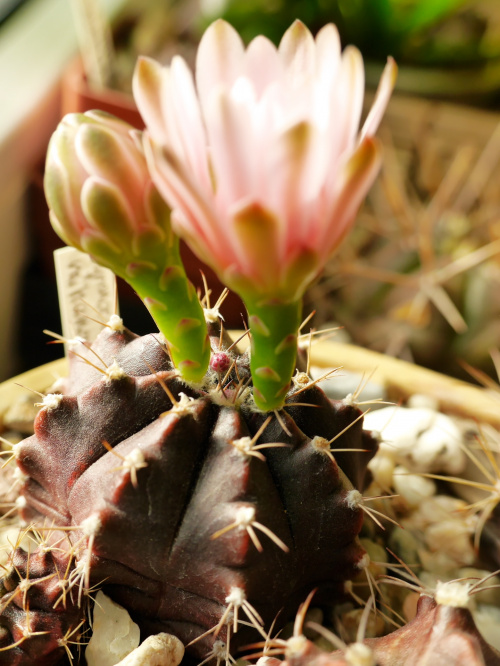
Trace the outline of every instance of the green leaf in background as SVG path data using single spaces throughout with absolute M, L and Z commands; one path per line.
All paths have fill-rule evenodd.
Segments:
M 461 5 L 465 4 L 465 0 L 392 0 L 393 12 L 395 17 L 401 12 L 397 27 L 402 31 L 415 31 L 428 28 L 455 12 Z

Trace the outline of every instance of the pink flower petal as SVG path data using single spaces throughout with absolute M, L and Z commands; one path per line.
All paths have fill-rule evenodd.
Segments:
M 283 68 L 276 48 L 272 42 L 263 36 L 257 36 L 248 46 L 244 58 L 244 70 L 245 74 L 253 83 L 257 96 L 260 97 L 266 88 L 283 75 Z
M 165 74 L 165 69 L 157 62 L 149 58 L 143 57 L 139 57 L 135 69 L 132 82 L 134 99 L 145 123 L 153 138 L 157 141 L 162 143 L 166 141 L 165 126 L 162 104 L 162 97 L 163 81 Z
M 315 181 L 314 149 L 316 136 L 316 129 L 309 123 L 303 121 L 280 135 L 273 145 L 269 147 L 268 167 L 269 171 L 267 175 L 270 182 L 269 202 L 272 209 L 278 213 L 282 223 L 282 232 L 284 240 L 280 247 L 279 261 L 283 261 L 286 252 L 295 244 L 301 241 L 303 234 L 307 231 L 304 227 L 304 207 L 312 196 L 311 186 Z
M 234 232 L 238 240 L 239 248 L 239 264 L 243 267 L 243 272 L 253 280 L 257 289 L 264 291 L 271 289 L 278 282 L 281 267 L 276 258 L 278 254 L 277 248 L 278 242 L 278 220 L 270 211 L 266 209 L 258 202 L 252 201 L 230 211 Z
M 383 76 L 375 102 L 362 131 L 361 144 L 358 135 L 364 92 L 364 70 L 360 51 L 350 46 L 341 54 L 339 35 L 333 24 L 323 27 L 314 40 L 310 31 L 298 20 L 287 30 L 277 50 L 265 37 L 256 37 L 245 51 L 240 37 L 230 25 L 218 19 L 206 32 L 198 49 L 196 82 L 199 104 L 187 66 L 177 58 L 160 77 L 156 71 L 141 75 L 139 68 L 137 91 L 152 120 L 152 137 L 156 126 L 163 130 L 159 143 L 146 142 L 146 154 L 156 185 L 175 210 L 175 229 L 192 243 L 200 257 L 243 291 L 254 288 L 271 293 L 273 284 L 282 299 L 292 292 L 298 298 L 308 281 L 316 275 L 349 228 L 362 199 L 375 176 L 379 163 L 377 146 L 370 137 L 377 128 L 392 89 L 395 67 L 391 60 Z M 155 96 L 148 87 L 153 78 L 159 89 Z M 161 123 L 156 110 L 161 109 Z
M 252 152 L 252 144 L 249 140 L 250 124 L 250 118 L 247 105 L 235 103 L 226 89 L 219 89 L 211 99 L 205 114 L 207 129 L 210 141 L 210 147 L 211 161 L 214 173 L 218 207 L 225 207 L 232 204 L 242 197 L 252 195 L 255 185 L 252 176 L 251 162 Z
M 377 130 L 390 98 L 397 78 L 397 66 L 393 58 L 389 57 L 378 86 L 374 102 L 362 128 L 360 135 L 360 142 L 366 136 L 373 136 Z
M 202 107 L 206 105 L 212 91 L 220 85 L 231 87 L 235 80 L 241 74 L 244 56 L 244 45 L 239 35 L 233 27 L 222 19 L 218 19 L 205 31 L 198 48 L 196 62 L 196 84 Z
M 285 74 L 288 85 L 295 87 L 301 86 L 304 82 L 309 80 L 314 76 L 316 67 L 316 51 L 314 39 L 308 28 L 300 20 L 296 20 L 285 33 L 279 45 L 279 53 L 286 71 Z
M 316 277 L 324 265 L 324 261 L 320 261 L 320 253 L 305 246 L 299 246 L 294 249 L 294 253 L 287 258 L 286 270 L 283 270 L 283 274 L 281 284 L 282 293 L 287 295 L 292 301 L 301 298 L 307 288 Z
M 336 75 L 341 59 L 341 46 L 339 34 L 337 28 L 332 24 L 328 24 L 323 26 L 316 36 L 316 76 L 320 85 L 325 85 L 329 87 L 335 79 Z
M 325 170 L 324 190 L 333 196 L 338 176 L 338 172 L 345 160 L 344 152 L 347 156 L 354 148 L 362 109 L 364 93 L 364 73 L 362 57 L 358 50 L 353 47 L 348 47 L 344 51 L 339 69 L 336 83 L 332 90 L 329 109 L 330 121 L 325 137 L 328 142 L 327 162 Z
M 339 157 L 344 150 L 353 147 L 358 130 L 363 105 L 364 91 L 364 75 L 363 60 L 359 50 L 350 46 L 344 50 L 339 74 L 337 103 L 335 107 L 339 114 L 338 121 L 336 129 L 341 139 L 338 153 Z
M 182 145 L 185 158 L 204 187 L 208 190 L 210 186 L 210 180 L 208 168 L 206 149 L 206 139 L 204 127 L 202 121 L 199 103 L 196 93 L 192 74 L 184 60 L 177 55 L 172 61 L 171 68 L 171 84 L 172 88 L 170 101 L 175 115 L 175 123 L 178 134 L 179 140 Z
M 81 203 L 84 214 L 90 226 L 101 232 L 119 247 L 123 244 L 123 239 L 129 237 L 135 226 L 134 221 L 134 213 L 129 203 L 120 188 L 103 179 L 96 177 L 89 177 L 83 184 L 81 192 Z
M 105 126 L 91 123 L 81 125 L 76 135 L 75 142 L 75 149 L 79 160 L 87 172 L 116 185 L 128 198 L 137 208 L 141 208 L 142 190 L 149 177 L 145 162 L 137 158 L 137 149 L 131 137 L 126 136 L 125 140 L 115 132 Z
M 144 141 L 145 153 L 154 183 L 171 208 L 179 208 L 183 214 L 182 218 L 184 225 L 176 228 L 176 232 L 182 237 L 198 237 L 199 243 L 207 246 L 207 254 L 213 254 L 213 261 L 221 261 L 224 266 L 227 262 L 226 256 L 231 254 L 231 248 L 224 233 L 222 233 L 211 201 L 199 186 L 187 167 L 177 155 L 167 147 L 159 147 L 146 135 Z
M 367 137 L 358 147 L 339 174 L 339 180 L 332 205 L 326 213 L 327 217 L 323 235 L 314 240 L 314 246 L 320 249 L 325 261 L 336 250 L 351 227 L 358 209 L 376 177 L 379 170 L 381 161 L 379 143 L 373 138 Z

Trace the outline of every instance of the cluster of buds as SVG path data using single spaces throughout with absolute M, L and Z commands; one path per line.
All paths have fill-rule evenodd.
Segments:
M 46 190 L 55 229 L 65 241 L 85 251 L 129 281 L 144 299 L 174 353 L 173 359 L 185 379 L 199 381 L 207 367 L 209 350 L 197 301 L 184 276 L 173 231 L 187 242 L 200 259 L 213 268 L 222 281 L 241 296 L 248 311 L 252 337 L 251 366 L 256 406 L 265 412 L 282 407 L 294 368 L 303 292 L 318 275 L 352 225 L 356 212 L 380 168 L 379 144 L 373 138 L 395 83 L 396 66 L 389 58 L 372 109 L 359 132 L 364 90 L 363 59 L 352 46 L 341 52 L 339 36 L 333 24 L 325 26 L 315 38 L 299 20 L 286 31 L 278 48 L 260 35 L 245 48 L 236 30 L 220 19 L 207 29 L 198 48 L 195 79 L 183 59 L 176 56 L 168 68 L 146 58 L 139 59 L 134 78 L 134 96 L 147 128 L 142 136 L 119 121 L 93 113 L 65 118 L 52 141 L 47 164 Z

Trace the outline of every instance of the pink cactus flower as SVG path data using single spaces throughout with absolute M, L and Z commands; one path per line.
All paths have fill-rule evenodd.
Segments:
M 396 74 L 396 64 L 389 58 L 372 109 L 359 133 L 364 91 L 363 60 L 358 50 L 350 46 L 341 53 L 338 31 L 332 24 L 321 29 L 315 39 L 303 24 L 297 20 L 284 35 L 278 48 L 261 35 L 245 48 L 237 32 L 227 23 L 219 19 L 206 30 L 199 47 L 196 65 L 196 85 L 187 64 L 178 55 L 166 69 L 151 59 L 139 59 L 134 78 L 134 97 L 147 126 L 145 149 L 153 180 L 173 211 L 173 228 L 221 278 L 226 284 L 242 295 L 289 302 L 300 298 L 308 284 L 316 277 L 349 230 L 359 207 L 379 169 L 379 146 L 373 138 L 391 94 Z

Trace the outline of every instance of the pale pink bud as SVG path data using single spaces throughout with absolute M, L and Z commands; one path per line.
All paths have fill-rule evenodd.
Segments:
M 103 112 L 90 111 L 83 114 L 68 114 L 61 122 L 51 139 L 47 155 L 44 186 L 53 227 L 66 243 L 91 254 L 99 263 L 103 263 L 122 275 L 138 262 L 154 262 L 159 248 L 167 246 L 171 234 L 169 210 L 158 194 L 149 174 L 139 133 L 126 123 Z

